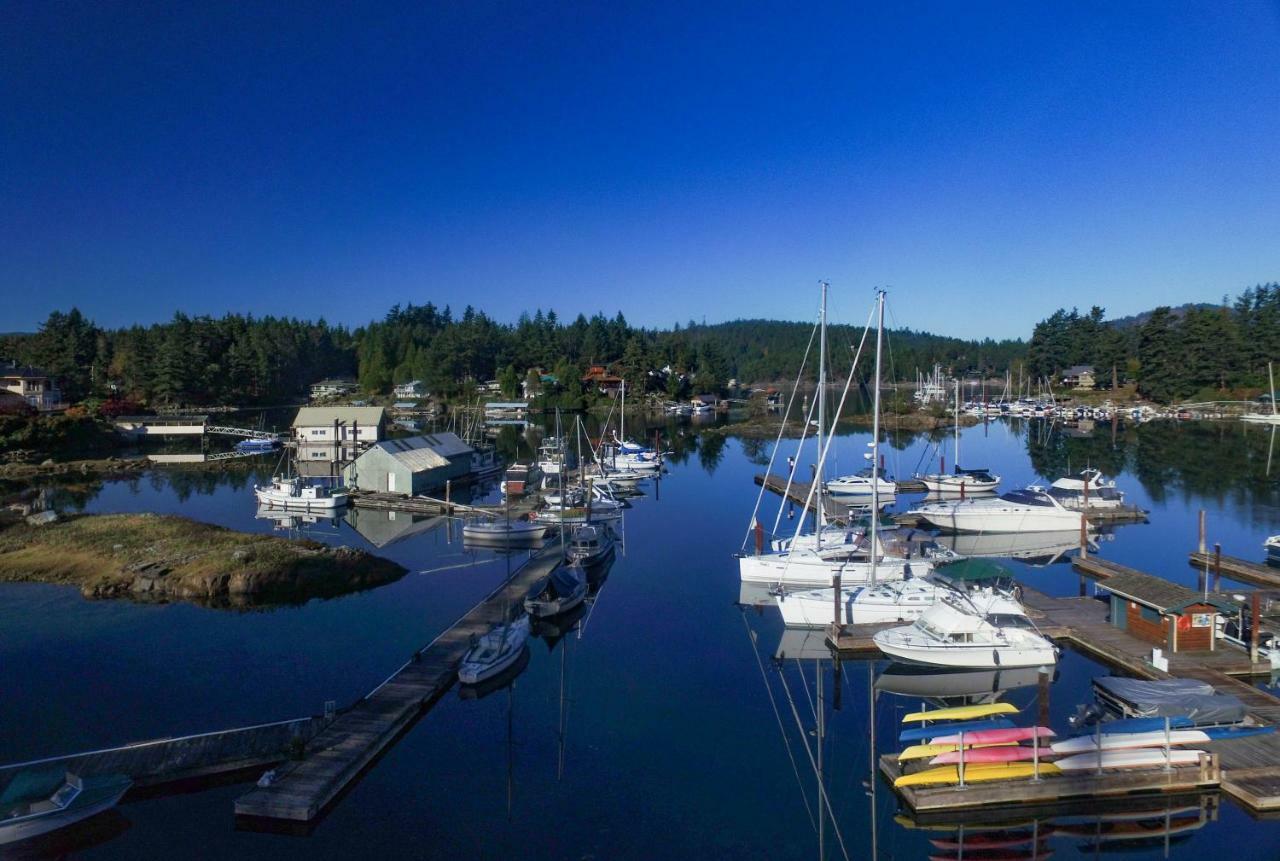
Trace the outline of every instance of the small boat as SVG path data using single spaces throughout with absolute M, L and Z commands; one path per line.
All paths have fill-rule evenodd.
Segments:
M 1267 555 L 1267 563 L 1280 564 L 1280 535 L 1274 535 L 1269 537 L 1265 540 L 1263 545 Z
M 235 450 L 240 453 L 245 454 L 251 454 L 268 453 L 274 451 L 280 447 L 280 442 L 276 439 L 254 438 L 239 440 L 235 445 Z
M 960 745 L 954 743 L 944 744 L 931 744 L 911 745 L 898 754 L 899 762 L 917 759 L 932 758 L 941 754 L 959 750 Z M 965 744 L 964 749 L 969 750 L 1016 746 L 1016 742 L 1004 742 L 993 744 Z
M 1008 533 L 1013 532 L 1056 532 L 1080 528 L 1082 514 L 1069 509 L 1039 486 L 1032 485 L 1020 490 L 1014 490 L 997 497 L 966 499 L 921 504 L 908 512 L 941 530 L 951 532 Z
M 514 621 L 494 628 L 478 638 L 463 658 L 458 670 L 459 681 L 463 684 L 477 684 L 493 677 L 512 665 L 519 659 L 529 635 L 530 622 L 527 616 L 522 615 Z
M 312 510 L 335 509 L 346 505 L 350 497 L 349 492 L 342 488 L 331 488 L 322 484 L 307 482 L 300 477 L 287 478 L 282 476 L 275 476 L 269 486 L 255 486 L 254 492 L 259 503 L 276 507 Z
M 961 751 L 949 751 L 938 754 L 930 760 L 930 765 L 958 764 L 961 760 L 961 752 L 965 764 L 979 764 L 1003 762 L 1032 761 L 1038 758 L 1042 760 L 1053 755 L 1053 751 L 1047 747 L 1035 748 L 1031 746 L 1015 744 Z
M 995 718 L 991 719 L 960 722 L 941 726 L 925 726 L 908 728 L 900 731 L 898 738 L 901 743 L 926 739 L 944 741 L 934 736 L 949 735 L 949 741 L 956 741 L 955 733 L 966 732 L 965 742 L 970 743 L 979 743 L 987 740 L 969 737 L 971 733 L 987 730 L 1015 728 L 1014 724 L 1006 718 Z
M 500 484 L 500 491 L 507 496 L 518 496 L 524 494 L 529 483 L 533 478 L 533 468 L 529 464 L 515 463 L 508 467 Z
M 595 565 L 607 557 L 614 547 L 614 541 L 608 527 L 586 524 L 577 527 L 573 530 L 566 553 L 569 559 L 585 567 Z
M 463 524 L 463 538 L 474 541 L 509 541 L 530 540 L 541 538 L 547 529 L 546 525 L 523 520 L 502 519 L 504 520 L 478 521 Z
M 892 658 L 910 663 L 971 669 L 1055 665 L 1058 649 L 1039 633 L 1025 614 L 973 612 L 974 607 L 948 596 L 928 608 L 912 625 L 883 630 L 874 634 L 873 639 L 879 649 Z
M 114 806 L 133 783 L 129 778 L 118 774 L 81 776 L 71 772 L 50 770 L 22 772 L 14 776 L 0 799 L 0 845 L 15 843 L 79 822 Z
M 1137 748 L 1132 749 L 1096 751 L 1069 756 L 1056 760 L 1054 764 L 1063 772 L 1094 770 L 1100 768 L 1151 768 L 1162 767 L 1167 764 L 1175 767 L 1197 765 L 1205 752 L 1201 750 Z
M 539 580 L 531 589 L 524 602 L 525 610 L 532 616 L 541 617 L 554 616 L 572 609 L 582 602 L 586 596 L 588 589 L 587 577 L 581 565 L 576 563 L 556 567 L 550 575 Z
M 986 782 L 1034 777 L 1037 773 L 1041 777 L 1060 774 L 1057 764 L 1044 762 L 1038 763 L 1038 772 L 1036 763 L 1015 762 L 1013 763 L 990 763 L 964 767 L 964 779 L 966 783 Z M 894 788 L 917 786 L 958 784 L 960 780 L 960 765 L 948 765 L 933 768 L 898 777 L 894 781 Z
M 1065 755 L 1095 751 L 1099 749 L 1108 750 L 1159 747 L 1167 743 L 1174 746 L 1210 741 L 1209 735 L 1203 731 L 1182 729 L 1166 732 L 1135 732 L 1077 736 L 1052 743 L 1050 747 L 1054 752 Z
M 970 720 L 998 715 L 1005 715 L 1018 713 L 1019 709 L 1011 703 L 995 703 L 960 706 L 913 713 L 909 713 L 902 718 L 903 723 L 915 721 L 963 720 Z
M 968 494 L 977 493 L 981 494 L 994 492 L 1002 479 L 984 468 L 964 469 L 960 467 L 960 384 L 958 378 L 955 382 L 954 441 L 954 461 L 955 465 L 953 474 L 940 473 L 917 476 L 929 492 L 949 494 L 954 493 Z
M 986 743 L 1021 742 L 1055 737 L 1054 731 L 1048 727 L 1037 726 L 1035 727 L 1009 727 L 963 731 L 963 743 Z M 957 744 L 962 741 L 960 733 L 930 738 L 932 743 Z

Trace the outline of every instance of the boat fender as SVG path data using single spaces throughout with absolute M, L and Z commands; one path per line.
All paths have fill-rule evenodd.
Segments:
M 996 667 L 1000 667 L 1000 657 L 998 649 L 993 649 L 993 661 Z

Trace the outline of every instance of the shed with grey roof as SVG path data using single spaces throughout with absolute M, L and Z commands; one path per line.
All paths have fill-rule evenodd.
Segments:
M 438 433 L 386 440 L 373 445 L 344 470 L 344 477 L 348 486 L 368 491 L 420 495 L 444 486 L 447 481 L 469 476 L 473 448 L 451 432 Z

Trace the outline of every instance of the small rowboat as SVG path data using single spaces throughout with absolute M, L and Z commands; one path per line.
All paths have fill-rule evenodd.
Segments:
M 966 783 L 988 782 L 1032 777 L 1036 775 L 1035 764 L 1022 762 L 1008 763 L 982 764 L 964 767 L 964 778 Z M 959 784 L 959 765 L 947 765 L 933 768 L 895 778 L 894 788 L 913 786 Z M 1055 764 L 1042 762 L 1039 766 L 1039 775 L 1043 777 L 1060 774 L 1059 768 Z
M 1018 742 L 1029 741 L 1036 737 L 1041 739 L 1054 737 L 1055 733 L 1047 727 L 1014 727 L 964 732 L 963 743 L 981 744 L 1005 742 Z M 956 734 L 932 738 L 931 743 L 961 743 L 961 737 Z
M 1050 748 L 1042 746 L 1037 752 L 1033 747 L 1020 745 L 1007 745 L 963 751 L 963 760 L 966 765 L 1005 762 L 1032 761 L 1038 758 L 1043 760 L 1054 755 Z M 961 751 L 949 751 L 936 756 L 930 761 L 930 765 L 958 764 L 961 760 Z
M 1013 722 L 1005 718 L 994 718 L 996 719 L 949 724 L 943 727 L 915 727 L 903 730 L 899 734 L 899 741 L 904 742 L 930 739 L 941 733 L 952 734 L 962 732 L 966 733 L 966 741 L 968 741 L 968 733 L 983 730 L 1010 728 L 1014 727 Z M 973 739 L 974 744 L 981 740 Z
M 1010 703 L 993 703 L 989 704 L 962 706 L 906 714 L 902 719 L 903 723 L 918 721 L 969 720 L 1016 713 L 1020 710 Z
M 898 761 L 909 761 L 914 759 L 929 758 L 945 753 L 959 750 L 959 744 L 951 744 L 930 744 L 916 745 L 905 748 L 898 756 Z M 965 748 L 969 750 L 993 747 L 1001 747 L 1014 746 L 1014 742 L 993 744 L 979 744 L 973 745 L 966 743 Z

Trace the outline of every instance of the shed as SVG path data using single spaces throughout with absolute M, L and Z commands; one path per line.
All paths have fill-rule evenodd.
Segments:
M 444 486 L 447 481 L 469 476 L 473 448 L 450 431 L 382 441 L 369 448 L 344 470 L 345 483 L 361 490 L 417 495 L 424 494 L 429 490 Z
M 1212 651 L 1217 647 L 1215 634 L 1220 614 L 1235 610 L 1232 602 L 1218 595 L 1205 595 L 1182 585 L 1136 571 L 1121 571 L 1113 574 L 1097 584 L 1111 594 L 1111 623 L 1137 638 L 1168 649 L 1170 653 L 1182 651 Z

